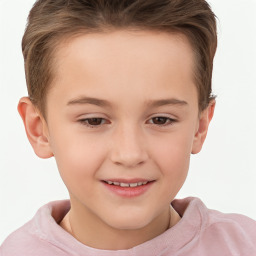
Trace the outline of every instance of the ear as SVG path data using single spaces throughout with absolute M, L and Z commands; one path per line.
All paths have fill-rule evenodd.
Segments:
M 36 155 L 41 158 L 49 158 L 53 156 L 50 145 L 47 125 L 44 119 L 36 108 L 32 103 L 28 97 L 24 97 L 20 99 L 18 106 L 18 111 L 23 121 L 28 139 L 33 148 Z
M 207 134 L 208 128 L 213 116 L 216 102 L 213 100 L 206 109 L 201 112 L 198 124 L 198 128 L 195 135 L 192 148 L 192 154 L 196 154 L 200 152 L 201 150 Z

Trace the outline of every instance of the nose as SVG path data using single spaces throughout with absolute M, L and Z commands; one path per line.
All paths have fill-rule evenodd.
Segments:
M 112 147 L 110 155 L 111 161 L 115 164 L 130 168 L 135 167 L 142 164 L 146 162 L 148 158 L 146 147 L 146 142 L 142 133 L 135 127 L 127 126 L 125 127 L 121 127 L 115 131 L 113 136 Z

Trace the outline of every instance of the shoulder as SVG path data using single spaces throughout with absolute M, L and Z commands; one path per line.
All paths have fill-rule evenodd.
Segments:
M 246 231 L 247 234 L 256 234 L 256 221 L 248 217 L 241 214 L 229 213 L 224 213 L 214 210 L 208 210 L 208 215 L 207 228 L 218 227 L 224 227 L 228 230 L 231 229 L 232 231 L 236 231 L 242 232 Z
M 32 256 L 36 255 L 38 256 L 45 255 L 49 256 L 54 255 L 65 255 L 60 247 L 57 242 L 52 239 L 51 238 L 53 232 L 59 232 L 57 228 L 61 229 L 57 224 L 53 216 L 54 213 L 56 218 L 58 214 L 57 212 L 59 207 L 63 207 L 65 204 L 68 208 L 68 205 L 66 201 L 55 201 L 57 202 L 52 202 L 40 208 L 37 212 L 35 216 L 31 220 L 8 236 L 1 246 L 0 251 L 0 256 L 17 256 L 21 255 Z
M 44 239 L 40 239 L 40 234 L 37 235 L 31 228 L 31 225 L 33 225 L 32 221 L 30 221 L 20 228 L 8 236 L 1 246 L 0 253 L 1 256 L 12 256 L 25 255 L 29 256 L 36 255 L 41 255 L 43 254 L 38 254 L 38 250 L 44 252 L 44 253 L 48 253 L 49 251 L 47 250 L 49 246 L 45 240 Z
M 208 209 L 205 207 L 203 218 L 204 220 L 202 223 L 200 236 L 199 240 L 202 245 L 203 243 L 207 251 L 211 250 L 215 251 L 217 246 L 222 249 L 223 255 L 256 255 L 256 221 L 246 216 L 240 214 L 228 213 L 224 213 L 214 210 Z
M 191 241 L 191 251 L 195 250 L 197 253 L 192 255 L 198 255 L 199 251 L 201 255 L 224 255 L 231 256 L 237 255 L 249 256 L 256 255 L 256 222 L 248 217 L 238 214 L 227 214 L 214 210 L 208 209 L 200 199 L 196 198 L 188 198 L 180 200 L 174 202 L 174 207 L 181 211 L 182 217 L 186 220 L 187 226 L 192 225 L 194 230 L 196 230 L 194 237 Z
M 193 197 L 189 197 L 184 199 L 176 199 L 171 203 L 181 216 L 192 219 L 194 219 L 189 221 L 195 222 L 195 225 L 199 225 L 200 222 L 200 226 L 201 231 L 218 230 L 225 233 L 225 232 L 230 233 L 237 232 L 241 233 L 241 232 L 246 234 L 251 235 L 254 240 L 256 239 L 256 221 L 248 217 L 241 214 L 229 213 L 223 213 L 216 210 L 208 209 L 204 203 L 198 198 Z

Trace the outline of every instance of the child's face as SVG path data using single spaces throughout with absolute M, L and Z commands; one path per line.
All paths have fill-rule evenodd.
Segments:
M 144 227 L 153 222 L 161 219 L 169 210 L 169 205 L 184 183 L 188 171 L 191 152 L 199 152 L 202 143 L 198 137 L 200 124 L 197 92 L 193 77 L 193 54 L 189 44 L 183 36 L 152 32 L 139 32 L 117 31 L 111 33 L 86 35 L 78 37 L 61 47 L 57 53 L 57 71 L 54 83 L 47 97 L 47 124 L 49 145 L 56 159 L 60 173 L 69 191 L 73 209 L 77 215 L 85 216 L 119 229 L 135 229 Z M 132 183 L 131 187 L 121 187 L 118 183 Z M 119 182 L 111 186 L 106 182 Z M 147 185 L 137 186 L 146 181 Z

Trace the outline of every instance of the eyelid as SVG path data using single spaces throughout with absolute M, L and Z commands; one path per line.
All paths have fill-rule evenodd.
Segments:
M 174 115 L 169 114 L 165 113 L 155 113 L 157 114 L 153 114 L 148 117 L 148 120 L 153 118 L 160 117 L 168 118 L 169 119 L 178 121 L 178 117 L 177 117 Z
M 101 118 L 108 119 L 108 116 L 106 114 L 99 112 L 91 112 L 85 113 L 85 112 L 76 116 L 78 120 L 79 119 L 84 119 L 97 118 Z

